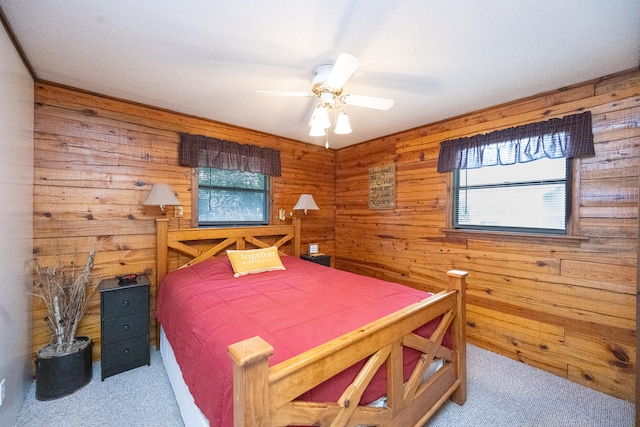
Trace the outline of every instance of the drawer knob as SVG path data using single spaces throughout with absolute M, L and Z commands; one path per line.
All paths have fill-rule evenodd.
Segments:
M 128 324 L 124 324 L 126 325 L 123 325 L 123 331 L 127 332 L 130 328 Z
M 130 304 L 131 303 L 127 300 L 126 300 L 122 302 L 122 306 L 124 307 L 128 307 Z

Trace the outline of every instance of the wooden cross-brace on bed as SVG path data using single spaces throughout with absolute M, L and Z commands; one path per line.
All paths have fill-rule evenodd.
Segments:
M 168 230 L 168 219 L 156 219 L 157 227 L 157 283 L 161 283 L 168 270 L 168 250 L 172 249 L 190 259 L 186 262 L 176 267 L 176 269 L 191 266 L 210 258 L 227 249 L 245 250 L 248 244 L 256 248 L 277 247 L 279 251 L 281 247 L 287 243 L 292 242 L 292 255 L 300 257 L 300 223 L 299 219 L 294 219 L 292 225 L 279 225 L 248 228 L 205 228 Z M 213 243 L 205 248 L 197 247 L 188 244 L 196 241 L 210 241 Z M 265 238 L 277 238 L 278 240 L 270 242 L 265 241 Z
M 289 425 L 344 426 L 368 425 L 373 426 L 422 426 L 449 397 L 459 405 L 466 401 L 465 296 L 465 272 L 453 270 L 447 273 L 450 277 L 449 289 L 378 320 L 368 325 L 269 368 L 268 361 L 274 349 L 258 336 L 229 346 L 229 353 L 234 365 L 234 426 L 284 426 Z M 368 360 L 355 379 L 336 402 L 312 402 L 295 400 L 299 396 L 337 374 L 364 359 Z M 360 405 L 360 397 L 378 369 L 386 363 L 387 373 L 387 407 L 375 408 Z M 422 354 L 407 382 L 403 380 L 403 346 L 419 350 Z M 413 331 L 434 319 L 440 319 L 437 328 L 429 339 L 416 335 Z M 424 373 L 435 358 L 443 359 L 443 366 L 424 380 Z M 442 347 L 442 341 L 447 331 L 451 334 L 452 348 Z

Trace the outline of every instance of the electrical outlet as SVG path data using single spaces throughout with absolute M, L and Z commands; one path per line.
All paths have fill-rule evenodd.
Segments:
M 0 382 L 0 405 L 1 407 L 5 399 L 5 379 L 2 379 Z

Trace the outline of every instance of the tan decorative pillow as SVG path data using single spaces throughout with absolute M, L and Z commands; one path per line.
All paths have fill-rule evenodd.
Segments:
M 281 261 L 278 252 L 277 247 L 273 246 L 268 248 L 249 250 L 227 250 L 227 255 L 232 265 L 234 272 L 234 277 L 238 277 L 250 274 L 254 274 L 263 272 L 281 270 L 286 270 Z

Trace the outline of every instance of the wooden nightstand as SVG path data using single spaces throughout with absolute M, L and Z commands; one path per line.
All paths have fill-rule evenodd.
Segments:
M 302 259 L 313 262 L 317 264 L 322 265 L 329 267 L 330 267 L 330 262 L 331 256 L 327 255 L 318 255 L 314 256 L 307 254 L 303 254 L 299 257 Z
M 149 295 L 150 281 L 146 275 L 138 275 L 135 283 L 120 285 L 117 278 L 101 280 L 99 287 L 101 304 L 101 366 L 102 380 L 108 377 L 143 365 L 150 365 L 149 320 Z

